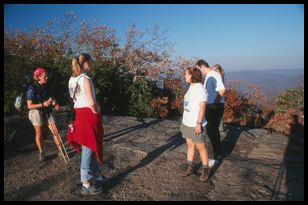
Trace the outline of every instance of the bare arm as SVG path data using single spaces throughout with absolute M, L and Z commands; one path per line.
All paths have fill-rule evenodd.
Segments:
M 93 95 L 92 94 L 92 90 L 91 86 L 90 81 L 88 78 L 84 78 L 84 87 L 85 93 L 88 103 L 89 107 L 91 108 L 94 113 L 98 113 L 99 112 L 98 107 L 95 100 Z
M 48 100 L 43 103 L 34 104 L 32 100 L 27 100 L 27 105 L 28 109 L 35 109 L 43 107 L 47 107 L 52 103 L 50 102 L 52 101 Z
M 198 118 L 198 122 L 201 123 L 205 113 L 205 109 L 206 105 L 205 101 L 201 101 L 199 104 L 199 109 Z
M 205 112 L 206 103 L 205 101 L 201 101 L 199 104 L 198 120 L 195 128 L 195 132 L 196 134 L 200 134 L 202 130 L 201 131 L 201 126 L 202 120 L 204 116 Z

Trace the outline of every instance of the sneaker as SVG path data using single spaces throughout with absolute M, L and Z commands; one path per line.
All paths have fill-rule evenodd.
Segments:
M 211 168 L 216 164 L 218 163 L 218 160 L 212 159 L 208 159 L 208 164 L 209 168 Z
M 87 188 L 84 186 L 82 186 L 81 191 L 80 190 L 81 195 L 85 196 L 88 195 L 96 195 L 102 193 L 102 190 L 99 186 L 99 188 L 93 185 L 91 186 L 88 188 Z
M 39 161 L 43 161 L 45 158 L 45 153 L 44 152 L 40 152 L 39 155 Z
M 192 174 L 193 174 L 193 169 L 192 165 L 188 165 L 187 168 L 187 169 L 180 173 L 181 176 L 186 177 Z
M 200 177 L 200 181 L 207 181 L 209 177 L 209 172 L 210 174 L 209 168 L 202 168 L 202 172 Z

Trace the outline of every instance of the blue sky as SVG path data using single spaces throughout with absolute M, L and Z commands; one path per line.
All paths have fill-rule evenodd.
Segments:
M 66 12 L 72 11 L 78 16 L 78 21 L 97 19 L 97 25 L 105 25 L 117 31 L 117 36 L 123 37 L 125 32 L 133 23 L 142 31 L 158 24 L 162 30 L 167 30 L 168 41 L 175 43 L 173 57 L 193 58 L 197 57 L 205 59 L 211 65 L 218 63 L 227 70 L 233 71 L 238 70 L 283 69 L 304 68 L 304 5 L 292 4 L 254 4 L 226 4 L 184 4 L 169 5 L 151 4 L 84 4 L 80 5 L 76 4 L 6 4 L 4 8 L 4 30 L 7 31 L 10 26 L 26 31 L 32 26 L 44 26 L 46 20 L 61 19 Z

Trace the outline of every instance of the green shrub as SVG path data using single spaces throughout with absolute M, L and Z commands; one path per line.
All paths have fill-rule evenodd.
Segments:
M 156 97 L 160 95 L 160 90 L 154 82 L 150 80 L 143 77 L 139 77 L 131 86 L 129 86 L 128 90 L 130 94 L 128 113 L 130 115 L 138 117 L 142 116 L 143 117 L 150 117 L 154 116 L 155 110 L 151 106 L 151 101 Z
M 20 93 L 21 92 L 22 82 L 24 76 L 32 73 L 34 69 L 33 70 L 33 65 L 31 60 L 24 58 L 11 56 L 9 55 L 4 55 L 4 60 L 5 58 L 4 65 L 4 115 L 16 114 L 17 112 L 14 107 L 15 99 Z
M 128 88 L 132 82 L 132 75 L 124 75 L 126 76 L 121 75 L 119 68 L 114 66 L 106 65 L 99 63 L 93 64 L 93 73 L 90 75 L 93 77 L 93 81 L 95 85 L 96 98 L 102 109 L 102 113 L 105 115 L 113 114 L 111 115 L 126 115 L 128 112 L 128 107 L 129 95 Z
M 4 55 L 4 100 L 4 112 L 5 116 L 19 113 L 16 111 L 14 106 L 15 98 L 20 94 L 22 85 L 22 80 L 24 76 L 28 75 L 32 76 L 33 71 L 38 67 L 44 67 L 48 74 L 48 80 L 51 84 L 55 91 L 56 97 L 60 105 L 64 105 L 68 104 L 69 100 L 68 87 L 68 81 L 70 77 L 70 61 L 62 61 L 56 62 L 47 60 L 37 61 L 32 61 L 26 58 L 8 55 Z
M 275 110 L 274 115 L 269 121 L 266 126 L 266 128 L 268 128 L 276 132 L 278 132 L 286 135 L 290 135 L 294 126 L 297 125 L 295 126 L 303 127 L 304 125 L 304 88 L 293 88 L 285 91 L 279 96 L 277 98 L 275 104 Z M 301 134 L 303 134 L 303 130 L 301 130 Z
M 158 96 L 160 92 L 155 83 L 150 80 L 143 78 L 139 79 L 133 83 L 133 75 L 127 73 L 124 75 L 121 73 L 119 68 L 111 65 L 100 63 L 93 63 L 93 71 L 90 75 L 93 79 L 95 86 L 96 98 L 102 108 L 102 113 L 105 115 L 128 115 L 148 117 L 154 116 L 154 111 L 150 104 L 151 100 Z M 71 75 L 71 63 L 69 59 L 55 62 L 55 61 L 46 59 L 39 61 L 32 61 L 28 59 L 9 55 L 5 55 L 5 62 L 4 69 L 5 73 L 4 80 L 4 111 L 5 115 L 17 114 L 14 106 L 15 98 L 21 91 L 21 81 L 25 75 L 32 75 L 32 72 L 38 67 L 44 67 L 48 74 L 48 79 L 55 91 L 56 98 L 61 106 L 69 104 L 68 81 Z
M 284 113 L 291 109 L 301 111 L 299 112 L 304 112 L 304 88 L 293 88 L 287 90 L 277 97 L 276 102 L 276 108 L 277 108 L 276 112 L 279 113 Z

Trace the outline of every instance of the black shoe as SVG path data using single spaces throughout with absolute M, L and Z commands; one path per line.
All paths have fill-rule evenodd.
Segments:
M 91 186 L 88 188 L 87 188 L 83 186 L 82 185 L 81 192 L 80 190 L 81 195 L 85 196 L 88 195 L 96 195 L 102 193 L 102 190 L 99 186 L 99 188 L 93 185 Z

